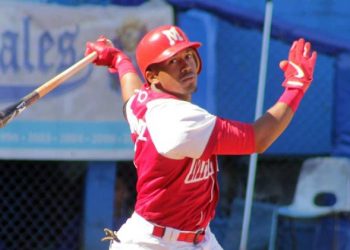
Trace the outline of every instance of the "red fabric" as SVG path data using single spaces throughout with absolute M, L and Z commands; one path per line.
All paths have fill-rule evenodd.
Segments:
M 181 241 L 197 244 L 203 240 L 205 236 L 205 231 L 201 231 L 203 232 L 181 232 L 176 240 Z
M 202 228 L 206 228 L 210 222 L 214 217 L 219 195 L 219 188 L 217 180 L 217 175 L 218 169 L 216 156 L 212 154 L 208 160 L 186 158 L 178 160 L 168 158 L 158 153 L 151 136 L 146 126 L 142 134 L 142 140 L 135 130 L 132 134 L 132 138 L 135 144 L 135 156 L 134 161 L 138 176 L 137 187 L 137 198 L 135 206 L 135 211 L 145 219 L 155 224 L 174 228 L 185 231 L 195 231 Z M 132 113 L 128 112 L 127 117 L 129 121 L 136 119 L 141 123 L 148 122 L 145 118 L 146 112 L 153 112 L 148 109 L 148 103 L 160 98 L 176 98 L 170 95 L 151 91 L 149 87 L 145 86 L 137 93 L 135 98 L 130 99 L 129 107 Z
M 202 158 L 207 158 L 210 154 L 223 155 L 243 155 L 250 154 L 255 152 L 255 141 L 254 130 L 251 124 L 236 121 L 228 120 L 223 119 L 218 117 L 216 123 L 214 130 L 209 140 L 207 147 L 202 156 Z
M 134 66 L 129 58 L 123 58 L 119 63 L 117 67 L 117 68 L 119 75 L 120 80 L 125 74 L 130 73 L 137 73 L 135 68 L 134 67 Z
M 96 42 L 87 42 L 86 45 L 85 56 L 93 52 L 97 52 L 98 56 L 95 60 L 94 63 L 97 65 L 105 66 L 109 67 L 109 72 L 114 73 L 119 72 L 119 77 L 120 79 L 127 73 L 131 72 L 136 73 L 136 71 L 129 57 L 120 50 L 114 47 L 110 40 L 103 36 L 100 36 Z
M 177 240 L 196 244 L 200 242 L 204 239 L 205 235 L 205 231 L 204 230 L 200 230 L 196 232 L 180 232 L 178 235 Z M 166 229 L 166 227 L 155 225 L 153 229 L 152 235 L 161 238 L 164 236 Z
M 152 235 L 156 236 L 157 237 L 162 238 L 164 236 L 166 228 L 164 227 L 155 225 L 153 229 Z
M 292 112 L 296 112 L 297 109 L 304 95 L 304 93 L 302 90 L 298 89 L 293 89 L 287 88 L 283 93 L 279 99 L 278 102 L 281 102 L 286 104 L 294 111 Z
M 95 51 L 98 55 L 94 62 L 97 65 L 106 66 L 111 67 L 115 57 L 120 51 L 118 49 L 114 48 L 112 44 L 106 37 L 102 36 L 100 36 L 97 40 L 96 42 L 87 42 L 86 45 L 85 56 Z
M 280 67 L 284 72 L 285 79 L 282 85 L 286 88 L 297 89 L 301 89 L 305 93 L 309 87 L 313 79 L 313 74 L 317 57 L 317 52 L 311 50 L 311 46 L 310 42 L 307 42 L 302 38 L 295 41 L 292 46 L 289 52 L 288 61 L 284 60 L 280 62 Z
M 214 121 L 213 128 L 208 136 L 208 141 L 201 158 L 197 159 L 186 157 L 182 159 L 171 159 L 158 152 L 147 126 L 147 118 L 151 112 L 155 110 L 151 103 L 161 98 L 163 102 L 170 98 L 176 98 L 168 94 L 154 92 L 146 85 L 137 92 L 136 96 L 132 97 L 127 105 L 127 118 L 131 126 L 132 136 L 135 146 L 135 156 L 134 161 L 138 176 L 137 187 L 137 199 L 134 210 L 145 219 L 155 224 L 178 229 L 184 231 L 196 231 L 207 226 L 214 217 L 219 195 L 219 187 L 217 179 L 218 168 L 216 155 L 221 154 L 249 154 L 255 151 L 255 139 L 252 125 L 234 121 L 226 120 L 217 117 Z M 171 129 L 167 133 L 174 133 Z

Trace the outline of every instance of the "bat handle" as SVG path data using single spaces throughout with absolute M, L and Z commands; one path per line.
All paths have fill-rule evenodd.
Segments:
M 94 61 L 97 57 L 98 56 L 96 52 L 93 52 L 83 58 L 53 78 L 43 84 L 35 90 L 38 94 L 39 94 L 40 98 L 44 96 L 51 91 L 61 84 L 63 82 L 77 73 L 84 68 L 90 63 Z

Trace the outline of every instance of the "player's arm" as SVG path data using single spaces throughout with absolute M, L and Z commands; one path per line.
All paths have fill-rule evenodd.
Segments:
M 311 52 L 311 44 L 301 39 L 293 43 L 289 53 L 288 61 L 282 61 L 280 64 L 281 69 L 285 72 L 285 80 L 282 85 L 285 89 L 277 103 L 268 110 L 265 114 L 252 124 L 245 123 L 219 118 L 216 119 L 216 123 L 207 145 L 206 149 L 202 155 L 204 158 L 213 153 L 221 155 L 242 154 L 260 153 L 265 151 L 281 134 L 286 128 L 290 122 L 300 102 L 312 81 L 314 68 L 317 56 L 316 52 Z
M 313 74 L 317 56 L 316 52 L 311 50 L 311 44 L 303 39 L 299 39 L 293 43 L 289 52 L 288 61 L 282 61 L 280 64 L 281 69 L 284 71 L 285 79 L 282 85 L 285 89 L 285 90 L 277 103 L 273 106 L 260 118 L 253 124 L 254 131 L 256 152 L 263 152 L 279 137 L 289 124 L 292 119 L 294 114 L 297 109 L 300 102 L 310 85 L 313 79 Z
M 287 105 L 278 101 L 274 106 L 269 109 L 265 114 L 256 121 L 253 125 L 255 141 L 255 152 L 260 153 L 264 152 L 282 133 L 287 127 L 292 119 L 294 113 L 291 108 Z
M 99 55 L 93 63 L 99 66 L 108 66 L 110 73 L 118 73 L 119 78 L 121 87 L 121 93 L 123 101 L 125 102 L 133 95 L 135 90 L 141 88 L 142 82 L 135 69 L 129 57 L 119 49 L 115 48 L 111 41 L 102 35 L 96 42 L 87 42 L 86 46 L 85 55 L 95 52 Z

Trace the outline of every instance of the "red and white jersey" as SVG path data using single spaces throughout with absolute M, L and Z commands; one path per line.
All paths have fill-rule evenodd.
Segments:
M 126 116 L 130 126 L 132 139 L 135 144 L 135 152 L 134 163 L 137 170 L 138 179 L 137 184 L 137 199 L 135 207 L 135 211 L 140 215 L 151 222 L 164 226 L 172 227 L 181 230 L 191 231 L 206 227 L 214 216 L 219 194 L 217 178 L 218 166 L 215 151 L 217 147 L 216 139 L 221 136 L 220 129 L 225 126 L 220 126 L 219 119 L 205 110 L 189 102 L 180 100 L 169 94 L 154 92 L 146 85 L 128 101 L 126 108 Z

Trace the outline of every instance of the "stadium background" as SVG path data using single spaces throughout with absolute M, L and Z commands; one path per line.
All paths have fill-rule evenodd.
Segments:
M 273 208 L 291 203 L 302 163 L 308 158 L 329 156 L 336 157 L 350 155 L 348 136 L 350 131 L 349 120 L 349 81 L 350 21 L 348 1 L 316 1 L 279 1 L 275 2 L 264 108 L 269 107 L 278 97 L 282 90 L 280 84 L 284 78 L 278 67 L 278 62 L 286 57 L 291 41 L 299 37 L 304 37 L 312 42 L 319 55 L 315 76 L 314 84 L 303 101 L 290 127 L 267 152 L 259 156 L 252 217 L 248 249 L 267 249 Z M 1 200 L 0 205 L 0 249 L 8 250 L 27 249 L 67 249 L 107 249 L 108 244 L 99 242 L 103 227 L 119 226 L 131 212 L 135 196 L 134 185 L 136 176 L 129 155 L 114 161 L 107 159 L 77 159 L 66 157 L 63 161 L 60 157 L 48 159 L 17 158 L 11 154 L 2 153 L 0 183 Z M 246 121 L 253 121 L 257 86 L 264 11 L 263 1 L 158 1 L 114 1 L 110 0 L 98 1 L 69 0 L 55 1 L 22 1 L 17 2 L 41 4 L 63 5 L 72 9 L 87 5 L 105 6 L 117 5 L 135 8 L 146 2 L 169 4 L 174 12 L 174 21 L 186 31 L 192 40 L 201 40 L 203 47 L 199 50 L 203 57 L 204 69 L 200 77 L 200 88 L 194 99 L 196 103 L 221 116 Z M 248 172 L 248 157 L 231 157 L 220 157 L 221 170 L 220 174 L 221 198 L 216 218 L 211 226 L 225 249 L 238 249 Z M 290 224 L 281 222 L 279 229 L 280 242 L 285 242 L 278 249 L 321 249 L 314 240 L 325 235 L 333 235 L 322 249 L 348 249 L 350 240 L 348 229 L 349 218 L 347 213 L 341 215 L 307 220 L 295 220 Z M 96 102 L 103 100 L 104 96 L 98 96 Z M 14 122 L 10 126 L 15 129 L 18 123 Z

